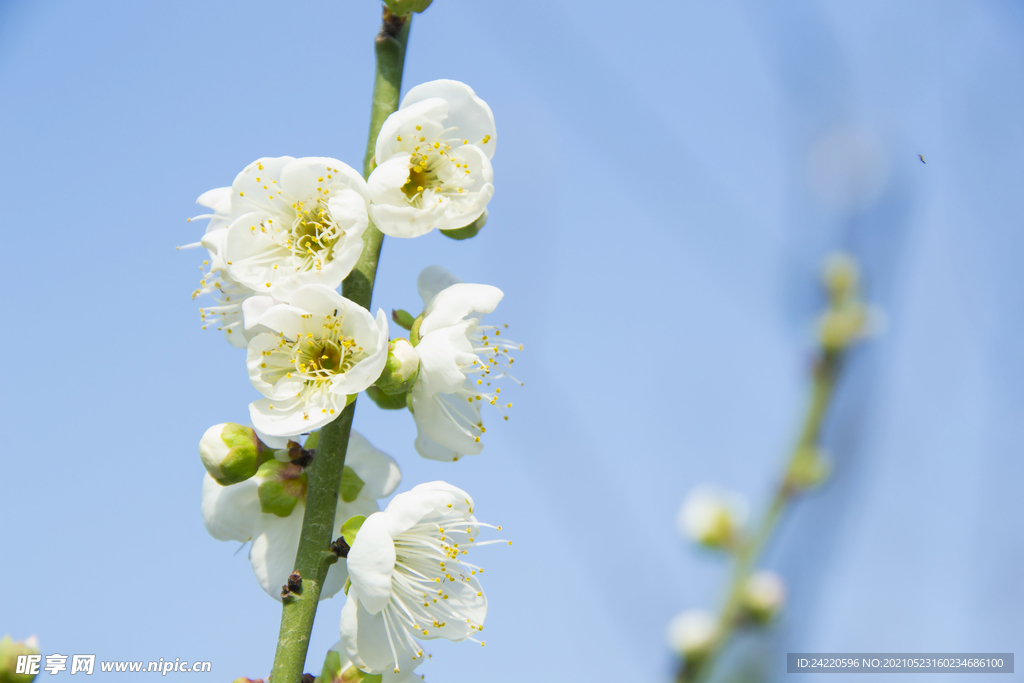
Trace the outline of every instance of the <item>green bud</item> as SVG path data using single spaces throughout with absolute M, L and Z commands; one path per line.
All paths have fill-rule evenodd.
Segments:
M 288 517 L 299 500 L 304 500 L 307 486 L 307 476 L 301 466 L 291 463 L 285 463 L 275 460 L 271 460 L 260 466 L 256 476 L 262 480 L 258 487 L 258 496 L 262 512 L 272 514 L 281 517 Z
M 253 476 L 262 464 L 273 457 L 273 451 L 260 441 L 253 429 L 232 423 L 223 423 L 209 428 L 204 434 L 199 444 L 199 451 L 204 467 L 213 479 L 224 486 L 241 482 Z
M 408 15 L 413 12 L 420 13 L 424 11 L 431 4 L 432 0 L 385 0 L 385 4 L 392 13 L 402 16 Z
M 361 671 L 355 665 L 351 665 L 340 675 L 339 683 L 382 683 L 382 674 L 372 674 Z
M 439 230 L 444 235 L 452 239 L 461 241 L 476 236 L 483 228 L 487 221 L 487 211 L 485 210 L 475 221 L 463 227 L 449 230 Z
M 406 408 L 406 394 L 402 394 L 395 396 L 389 396 L 375 386 L 372 385 L 365 390 L 366 395 L 379 407 L 386 410 L 397 410 Z
M 364 482 L 351 467 L 344 465 L 343 472 L 339 489 L 339 493 L 343 501 L 347 503 L 353 502 L 357 497 L 364 485 Z
M 414 320 L 410 330 L 410 342 L 413 347 L 418 346 L 420 339 L 419 334 L 419 330 L 423 320 L 423 315 L 422 313 Z
M 375 384 L 381 391 L 390 396 L 395 396 L 403 394 L 411 388 L 418 374 L 419 366 L 419 358 L 412 346 L 407 340 L 399 338 L 389 342 L 388 355 L 384 369 Z
M 392 320 L 401 327 L 406 330 L 410 330 L 415 319 L 416 318 L 406 311 L 399 309 L 393 309 L 392 314 Z
M 831 467 L 822 450 L 812 445 L 801 449 L 794 455 L 786 475 L 786 483 L 789 488 L 796 491 L 801 491 L 811 489 L 825 481 L 831 472 Z
M 354 544 L 358 531 L 366 520 L 366 516 L 353 516 L 344 523 L 341 528 L 341 534 L 345 541 L 350 547 Z
M 29 683 L 34 680 L 37 674 L 17 673 L 17 661 L 19 656 L 39 655 L 38 643 L 34 635 L 22 642 L 14 641 L 7 634 L 0 642 L 0 683 Z
M 785 585 L 782 579 L 774 572 L 766 571 L 760 571 L 755 573 L 748 579 L 742 596 L 744 611 L 751 620 L 759 624 L 766 624 L 774 619 L 781 611 L 785 601 Z

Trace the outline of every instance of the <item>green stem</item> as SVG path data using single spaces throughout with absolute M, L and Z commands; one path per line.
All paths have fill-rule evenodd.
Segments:
M 811 398 L 799 437 L 771 501 L 753 535 L 740 544 L 736 551 L 729 591 L 721 612 L 719 636 L 706 654 L 695 661 L 683 662 L 676 677 L 677 683 L 685 683 L 708 680 L 717 661 L 733 633 L 741 624 L 745 588 L 763 550 L 783 513 L 796 492 L 790 483 L 788 474 L 803 451 L 817 445 L 825 416 L 833 394 L 842 359 L 841 352 L 826 351 L 816 366 L 814 372 Z
M 338 495 L 355 407 L 354 401 L 344 409 L 336 419 L 322 428 L 313 462 L 307 469 L 308 482 L 306 505 L 294 568 L 302 577 L 301 592 L 297 592 L 284 600 L 278 644 L 271 676 L 274 683 L 301 683 L 310 636 L 323 584 L 331 564 L 331 555 L 326 552 L 332 542 Z M 398 108 L 405 53 L 411 19 L 395 16 L 385 9 L 381 31 L 375 40 L 376 69 L 369 138 L 363 175 L 368 176 L 375 164 L 373 157 L 376 138 L 386 118 Z M 383 235 L 371 222 L 364 234 L 364 249 L 356 266 L 343 283 L 345 297 L 369 310 Z

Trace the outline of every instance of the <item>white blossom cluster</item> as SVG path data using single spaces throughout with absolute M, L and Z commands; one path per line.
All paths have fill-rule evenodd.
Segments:
M 416 282 L 424 305 L 419 316 L 395 310 L 393 322 L 409 331 L 408 338 L 395 338 L 383 309 L 371 312 L 337 291 L 360 259 L 371 224 L 390 237 L 407 238 L 480 226 L 494 189 L 491 161 L 498 141 L 492 111 L 468 86 L 457 81 L 439 80 L 413 87 L 382 127 L 375 145 L 375 168 L 366 180 L 345 162 L 327 157 L 259 158 L 240 172 L 230 186 L 208 191 L 198 198 L 210 222 L 197 246 L 207 249 L 204 274 L 193 296 L 207 295 L 214 301 L 201 309 L 204 327 L 218 328 L 232 346 L 245 348 L 248 378 L 261 397 L 248 406 L 252 426 L 217 424 L 204 435 L 199 449 L 207 473 L 203 482 L 202 516 L 213 538 L 251 543 L 249 557 L 259 585 L 276 600 L 287 599 L 305 508 L 308 466 L 314 459 L 321 430 L 363 391 L 382 407 L 409 409 L 418 431 L 414 446 L 421 456 L 446 462 L 482 452 L 482 404 L 511 409 L 499 386 L 522 346 L 507 339 L 505 328 L 482 324 L 503 298 L 502 290 L 487 284 L 466 284 L 438 265 L 423 269 Z M 397 496 L 381 511 L 378 501 L 394 493 L 402 478 L 395 460 L 352 431 L 339 490 L 334 529 L 343 546 L 322 587 L 321 600 L 343 591 L 347 596 L 341 619 L 340 660 L 367 675 L 385 674 L 385 680 L 404 680 L 423 659 L 422 639 L 472 640 L 482 630 L 487 606 L 477 567 L 465 558 L 472 547 L 504 541 L 478 541 L 482 527 L 469 494 L 442 481 L 421 484 Z

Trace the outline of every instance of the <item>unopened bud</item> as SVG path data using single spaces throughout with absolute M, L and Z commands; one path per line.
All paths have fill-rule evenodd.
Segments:
M 680 510 L 678 518 L 678 526 L 681 534 L 708 547 L 715 548 L 729 548 L 736 541 L 746 517 L 746 503 L 742 497 L 734 493 L 720 491 L 710 486 L 701 486 L 690 493 Z
M 825 260 L 822 272 L 823 283 L 833 301 L 843 301 L 856 295 L 859 285 L 859 268 L 855 259 L 846 253 L 837 252 L 829 255 Z
M 306 499 L 307 477 L 302 466 L 292 463 L 285 463 L 272 459 L 260 466 L 256 476 L 261 480 L 258 486 L 258 495 L 261 511 L 281 517 L 288 517 L 299 501 Z
M 220 484 L 225 486 L 243 481 L 253 476 L 264 462 L 273 457 L 273 453 L 257 436 L 253 429 L 232 422 L 211 426 L 204 434 L 199 444 L 199 452 L 204 466 L 212 478 Z
M 27 656 L 39 656 L 38 643 L 36 637 L 32 636 L 21 642 L 13 641 L 7 634 L 0 642 L 0 683 L 30 683 L 36 677 L 36 673 L 27 673 L 27 671 L 38 670 L 41 658 L 35 659 L 32 666 L 28 666 Z M 18 665 L 18 657 L 22 657 L 20 671 Z
M 820 343 L 825 349 L 837 351 L 842 350 L 869 333 L 868 323 L 869 319 L 868 310 L 860 301 L 851 300 L 830 308 L 823 313 L 818 324 L 818 334 Z
M 388 356 L 384 369 L 375 384 L 382 392 L 390 396 L 395 396 L 403 394 L 411 388 L 418 374 L 420 361 L 418 355 L 411 344 L 407 340 L 400 338 L 389 342 Z
M 395 14 L 403 16 L 413 12 L 420 13 L 424 11 L 431 4 L 432 0 L 385 0 L 385 4 L 389 10 Z
M 457 240 L 465 240 L 476 236 L 483 228 L 487 221 L 487 211 L 485 210 L 476 220 L 464 227 L 446 230 L 442 229 L 440 232 L 447 237 Z
M 719 624 L 715 615 L 705 610 L 687 610 L 674 617 L 669 624 L 667 633 L 669 647 L 678 654 L 689 659 L 698 658 L 708 653 L 718 637 L 719 631 Z
M 806 446 L 797 451 L 790 463 L 786 476 L 787 487 L 793 491 L 801 491 L 813 488 L 823 482 L 830 475 L 831 467 L 828 460 L 821 449 L 814 446 Z
M 760 571 L 755 573 L 748 579 L 743 596 L 743 602 L 745 610 L 752 620 L 761 624 L 767 623 L 777 616 L 785 603 L 785 584 L 779 575 L 770 571 Z

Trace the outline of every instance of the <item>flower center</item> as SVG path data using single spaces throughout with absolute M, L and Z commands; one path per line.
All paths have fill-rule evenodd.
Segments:
M 401 189 L 409 200 L 415 200 L 417 196 L 429 191 L 438 191 L 441 184 L 436 173 L 432 168 L 434 160 L 429 157 L 433 156 L 437 158 L 438 154 L 424 154 L 414 153 L 410 160 L 409 169 L 409 179 Z
M 304 381 L 308 389 L 330 381 L 334 376 L 345 373 L 366 355 L 353 338 L 345 335 L 341 327 L 342 319 L 334 315 L 325 315 L 320 329 L 300 333 L 294 341 L 282 336 L 277 348 L 263 352 L 267 359 L 262 365 L 264 379 L 272 384 L 284 377 L 292 378 L 296 376 Z M 304 317 L 311 319 L 311 314 Z
M 297 215 L 293 223 L 287 245 L 300 261 L 302 270 L 319 269 L 333 259 L 333 248 L 341 236 L 333 221 L 325 202 L 321 199 L 317 199 L 315 205 L 307 208 L 303 202 L 298 202 L 295 207 Z

